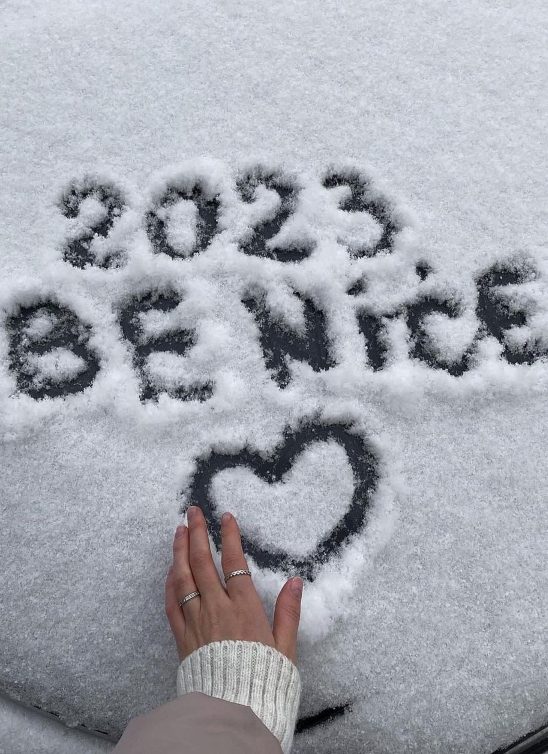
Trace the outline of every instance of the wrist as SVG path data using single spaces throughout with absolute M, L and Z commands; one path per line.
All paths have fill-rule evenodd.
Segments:
M 199 648 L 180 663 L 177 674 L 177 696 L 196 691 L 250 707 L 253 711 L 279 741 L 285 754 L 290 751 L 300 701 L 301 681 L 298 669 L 287 657 L 274 648 L 258 642 L 225 640 L 211 643 Z

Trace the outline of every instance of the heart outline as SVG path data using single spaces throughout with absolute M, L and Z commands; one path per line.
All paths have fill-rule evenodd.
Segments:
M 285 429 L 282 442 L 274 446 L 269 457 L 265 457 L 245 446 L 238 451 L 229 453 L 212 450 L 204 457 L 197 459 L 196 469 L 188 486 L 190 504 L 201 507 L 215 546 L 219 552 L 221 548 L 221 525 L 216 506 L 211 497 L 211 486 L 214 476 L 225 469 L 247 466 L 259 477 L 270 484 L 280 481 L 293 465 L 294 461 L 311 443 L 334 440 L 344 448 L 353 473 L 354 489 L 350 504 L 337 522 L 308 555 L 301 557 L 292 556 L 278 548 L 263 547 L 242 531 L 242 545 L 245 553 L 255 561 L 259 567 L 287 573 L 297 573 L 304 579 L 311 582 L 316 578 L 318 570 L 332 557 L 336 557 L 350 539 L 361 531 L 366 523 L 367 513 L 379 478 L 378 467 L 380 461 L 361 435 L 350 433 L 351 425 L 339 422 L 329 423 L 307 422 L 295 430 Z M 182 506 L 179 512 L 184 513 L 186 508 Z

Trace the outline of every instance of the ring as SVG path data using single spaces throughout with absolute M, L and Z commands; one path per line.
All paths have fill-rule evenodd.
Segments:
M 247 575 L 251 576 L 251 571 L 249 570 L 244 569 L 240 569 L 224 575 L 225 582 L 227 581 L 234 576 L 243 575 Z
M 182 608 L 184 604 L 196 597 L 197 597 L 201 596 L 199 591 L 196 591 L 192 592 L 187 595 L 181 600 L 179 602 L 180 607 Z

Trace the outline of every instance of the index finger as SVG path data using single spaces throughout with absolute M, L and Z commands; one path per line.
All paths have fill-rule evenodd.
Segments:
M 190 506 L 187 512 L 189 536 L 189 563 L 197 588 L 201 592 L 202 596 L 208 598 L 226 594 L 212 557 L 208 536 L 207 525 L 203 513 L 198 506 Z

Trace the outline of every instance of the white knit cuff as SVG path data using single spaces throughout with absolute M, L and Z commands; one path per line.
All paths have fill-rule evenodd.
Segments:
M 284 754 L 290 753 L 301 695 L 301 681 L 298 669 L 287 657 L 272 647 L 258 642 L 225 640 L 210 643 L 193 652 L 180 663 L 177 674 L 177 696 L 195 691 L 250 707 L 257 716 L 279 741 Z

